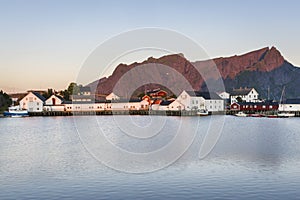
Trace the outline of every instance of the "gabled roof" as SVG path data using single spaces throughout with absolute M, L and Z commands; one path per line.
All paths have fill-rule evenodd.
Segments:
M 252 89 L 255 89 L 253 88 L 241 88 L 237 89 L 233 89 L 233 91 L 229 94 L 232 96 L 245 95 L 249 94 Z
M 203 97 L 205 99 L 213 99 L 222 100 L 222 98 L 214 92 L 207 92 L 191 91 L 186 91 L 189 95 L 195 97 L 195 96 L 198 97 Z
M 160 105 L 165 106 L 167 106 L 173 102 L 173 101 L 164 100 L 160 102 Z
M 61 100 L 62 101 L 64 101 L 63 97 L 62 97 L 58 95 L 53 95 L 55 94 L 51 95 L 48 99 L 52 97 L 53 96 L 54 96 Z
M 46 100 L 46 98 L 39 93 L 34 91 L 32 91 L 33 94 L 38 97 L 41 101 L 45 102 Z
M 300 104 L 300 99 L 286 99 L 287 100 L 282 103 L 286 104 Z

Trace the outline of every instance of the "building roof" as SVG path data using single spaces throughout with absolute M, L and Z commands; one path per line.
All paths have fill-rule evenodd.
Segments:
M 86 86 L 84 87 L 80 87 L 80 92 L 91 92 L 91 91 L 90 87 Z
M 167 106 L 173 102 L 174 101 L 164 100 L 160 102 L 160 105 L 163 106 Z
M 253 88 L 241 88 L 237 89 L 233 89 L 233 91 L 229 94 L 232 96 L 245 95 L 249 94 L 252 89 L 255 89 Z
M 186 91 L 190 96 L 203 97 L 205 99 L 215 99 L 222 100 L 222 98 L 214 92 L 207 92 L 191 91 Z
M 64 98 L 58 95 L 54 95 L 62 101 L 64 101 Z
M 285 99 L 287 100 L 282 103 L 289 104 L 300 104 L 300 99 Z
M 136 102 L 140 102 L 144 100 L 141 99 L 114 99 L 116 100 L 111 100 L 112 103 L 121 103 Z
M 31 91 L 34 95 L 38 97 L 41 101 L 45 102 L 46 100 L 46 98 L 40 94 L 40 93 L 35 91 Z

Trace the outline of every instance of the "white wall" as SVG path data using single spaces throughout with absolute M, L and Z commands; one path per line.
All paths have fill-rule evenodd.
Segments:
M 120 97 L 113 93 L 109 94 L 107 97 L 106 95 L 106 100 L 116 100 L 120 99 Z
M 215 99 L 210 99 L 212 100 L 205 100 L 205 107 L 209 112 L 213 112 L 224 111 L 224 100 L 222 99 L 223 100 L 217 99 L 219 100 Z
M 45 103 L 31 92 L 30 92 L 21 100 L 20 100 L 19 104 L 21 109 L 25 109 L 29 112 L 42 112 L 43 110 L 43 104 Z
M 300 104 L 279 104 L 279 109 L 277 110 L 282 111 L 288 111 L 286 112 L 293 111 L 300 111 Z
M 231 104 L 235 103 L 236 102 L 237 102 L 236 98 L 239 97 L 241 97 L 243 101 L 250 102 L 257 102 L 257 100 L 259 97 L 259 95 L 257 91 L 253 88 L 247 95 L 238 95 L 232 96 L 230 97 L 231 101 Z
M 53 105 L 53 100 L 52 100 L 54 97 L 55 101 L 55 105 L 60 105 L 62 102 L 62 100 L 56 96 L 54 95 L 50 96 L 45 102 L 45 105 Z

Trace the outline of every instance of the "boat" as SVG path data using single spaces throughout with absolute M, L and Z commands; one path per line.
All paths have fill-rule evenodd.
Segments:
M 286 112 L 285 110 L 285 106 L 283 104 L 283 98 L 285 91 L 285 87 L 284 85 L 282 92 L 280 100 L 280 104 L 284 106 L 281 107 L 283 108 L 282 111 L 277 113 L 277 116 L 281 118 L 283 118 L 294 117 L 295 115 L 295 113 Z
M 255 113 L 253 114 L 248 115 L 251 117 L 264 117 L 264 115 L 263 114 Z
M 21 110 L 19 106 L 12 106 L 8 108 L 8 111 L 4 111 L 3 115 L 6 117 L 24 117 L 29 116 L 29 115 L 27 110 Z
M 208 116 L 209 114 L 208 110 L 204 109 L 200 109 L 202 110 L 197 111 L 197 115 L 202 116 Z
M 248 115 L 240 111 L 241 112 L 236 113 L 235 116 L 240 117 L 247 117 Z
M 278 118 L 278 115 L 276 114 L 269 114 L 271 115 L 266 115 L 267 118 Z
M 294 117 L 295 115 L 295 113 L 281 112 L 276 114 L 278 115 L 277 116 L 281 118 L 283 118 Z

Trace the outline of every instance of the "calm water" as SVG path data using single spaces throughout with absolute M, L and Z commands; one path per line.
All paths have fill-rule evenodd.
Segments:
M 300 118 L 283 119 L 241 118 L 226 116 L 222 134 L 215 147 L 209 155 L 203 159 L 198 158 L 199 150 L 204 137 L 211 126 L 211 121 L 220 116 L 205 117 L 201 118 L 191 117 L 135 116 L 130 118 L 132 123 L 142 130 L 153 130 L 154 135 L 149 138 L 134 138 L 128 134 L 135 126 L 116 125 L 116 121 L 128 123 L 125 116 L 79 116 L 75 117 L 35 117 L 18 119 L 0 118 L 0 199 L 118 199 L 246 199 L 300 199 Z M 197 133 L 190 147 L 179 160 L 167 167 L 151 173 L 132 174 L 114 170 L 100 162 L 97 152 L 92 152 L 100 150 L 105 153 L 112 163 L 119 163 L 119 167 L 138 166 L 141 172 L 144 166 L 139 163 L 132 163 L 112 153 L 102 145 L 96 149 L 92 149 L 87 145 L 103 144 L 100 140 L 91 133 L 101 130 L 111 142 L 122 149 L 141 153 L 163 148 L 170 142 L 182 124 L 187 123 L 200 125 L 196 129 L 190 125 Z M 169 157 L 176 153 L 176 149 L 172 149 Z M 187 139 L 192 132 L 187 129 Z M 183 140 L 181 146 L 186 144 Z M 163 163 L 163 158 L 158 163 Z M 157 122 L 157 126 L 152 125 Z

